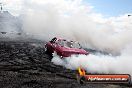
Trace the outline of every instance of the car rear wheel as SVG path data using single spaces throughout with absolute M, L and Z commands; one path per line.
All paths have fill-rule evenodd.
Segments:
M 45 45 L 45 54 L 49 54 L 47 55 L 52 56 L 52 52 L 51 54 L 49 50 Z

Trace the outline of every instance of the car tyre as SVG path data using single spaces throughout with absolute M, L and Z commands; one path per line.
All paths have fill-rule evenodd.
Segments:
M 45 54 L 49 54 L 47 55 L 52 56 L 52 52 L 51 54 L 50 52 L 46 46 L 45 47 Z

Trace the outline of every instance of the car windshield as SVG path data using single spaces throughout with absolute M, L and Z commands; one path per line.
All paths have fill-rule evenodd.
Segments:
M 78 42 L 70 41 L 63 40 L 59 40 L 58 43 L 60 45 L 65 47 L 74 48 L 81 48 L 80 44 Z

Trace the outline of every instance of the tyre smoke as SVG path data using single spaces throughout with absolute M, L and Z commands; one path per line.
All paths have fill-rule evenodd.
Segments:
M 92 11 L 92 6 L 86 5 L 83 2 L 83 0 L 57 0 L 54 2 L 51 0 L 42 0 L 38 1 L 34 0 L 29 0 L 31 1 L 25 1 L 25 13 L 23 21 L 23 27 L 26 32 L 35 36 L 40 39 L 49 41 L 51 39 L 56 36 L 56 37 L 60 37 L 73 40 L 79 41 L 83 46 L 87 48 L 91 48 L 96 50 L 103 51 L 114 54 L 119 54 L 123 48 L 132 42 L 131 36 L 132 38 L 132 17 L 128 17 L 127 14 L 122 15 L 118 17 L 113 17 L 105 18 L 102 14 L 96 13 Z
M 96 54 L 90 54 L 86 56 L 87 55 L 78 55 L 80 56 L 73 55 L 73 56 L 61 59 L 58 55 L 55 54 L 52 60 L 53 63 L 57 65 L 61 65 L 64 66 L 69 69 L 75 70 L 79 68 L 80 67 L 84 68 L 88 73 L 97 73 L 101 74 L 99 73 L 107 74 L 105 73 L 110 74 L 108 73 L 115 74 L 128 74 L 132 75 L 132 64 L 131 66 L 132 58 L 131 60 L 132 56 L 131 57 L 132 53 L 132 47 L 129 46 L 125 48 L 122 52 L 120 56 L 115 56 L 117 57 L 109 55 L 98 54 L 100 53 Z

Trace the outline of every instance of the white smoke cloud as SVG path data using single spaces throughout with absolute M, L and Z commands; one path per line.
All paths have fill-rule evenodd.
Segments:
M 92 11 L 92 6 L 88 6 L 83 3 L 83 0 L 57 0 L 53 2 L 52 0 L 42 0 L 38 1 L 34 0 L 27 0 L 29 1 L 25 1 L 25 9 L 26 7 L 25 13 L 26 13 L 24 21 L 24 29 L 25 31 L 30 33 L 35 34 L 41 38 L 46 39 L 50 39 L 55 36 L 57 36 L 72 39 L 77 40 L 86 45 L 87 47 L 103 51 L 106 51 L 112 53 L 119 53 L 127 44 L 131 43 L 132 39 L 129 37 L 132 37 L 132 32 L 131 28 L 132 21 L 132 17 L 128 17 L 127 15 L 123 15 L 118 17 L 104 18 L 103 15 L 96 13 Z
M 90 54 L 86 56 L 87 55 L 81 55 L 77 56 L 73 55 L 73 56 L 61 59 L 58 55 L 54 55 L 53 59 L 52 60 L 53 63 L 59 65 L 65 66 L 67 68 L 75 70 L 79 68 L 77 67 L 81 67 L 83 68 L 89 73 L 104 73 L 102 74 L 107 73 L 107 74 L 109 73 L 114 74 L 112 73 L 119 74 L 128 74 L 132 75 L 132 64 L 131 66 L 132 58 L 131 60 L 132 56 L 131 57 L 132 53 L 132 46 L 127 46 L 126 49 L 123 50 L 121 55 L 120 56 L 116 56 L 115 58 L 115 56 L 105 55 L 97 54 L 99 55 Z

